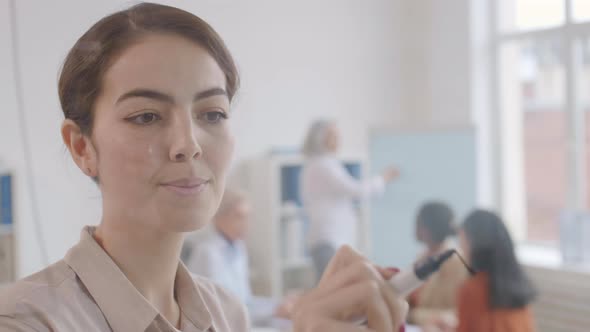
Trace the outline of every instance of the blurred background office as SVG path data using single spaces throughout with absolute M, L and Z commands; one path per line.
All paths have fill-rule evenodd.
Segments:
M 230 185 L 244 191 L 252 205 L 246 245 L 249 254 L 251 288 L 255 295 L 279 298 L 293 290 L 310 288 L 315 282 L 309 248 L 304 244 L 310 225 L 302 205 L 298 179 L 304 162 L 300 149 L 308 127 L 320 117 L 337 120 L 342 148 L 337 156 L 351 176 L 362 181 L 394 164 L 401 175 L 376 199 L 359 198 L 353 202 L 357 216 L 356 247 L 381 265 L 408 267 L 424 249 L 415 239 L 415 212 L 429 199 L 447 202 L 459 221 L 476 206 L 498 212 L 515 242 L 518 258 L 540 293 L 531 308 L 538 331 L 585 331 L 590 324 L 590 173 L 590 0 L 314 0 L 280 1 L 195 0 L 191 1 L 161 1 L 190 11 L 207 20 L 221 33 L 236 59 L 243 81 L 234 105 L 237 147 Z M 70 44 L 97 18 L 130 5 L 130 1 L 78 1 L 0 0 L 0 220 L 0 284 L 26 276 L 61 258 L 77 240 L 82 225 L 98 223 L 101 200 L 94 183 L 81 174 L 67 156 L 58 132 L 62 119 L 56 88 L 57 74 Z M 82 218 L 94 213 L 94 220 Z

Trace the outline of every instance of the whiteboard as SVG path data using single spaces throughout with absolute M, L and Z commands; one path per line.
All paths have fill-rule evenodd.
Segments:
M 370 161 L 372 172 L 377 173 L 389 165 L 394 164 L 400 168 L 400 177 L 387 188 L 384 195 L 373 200 L 370 208 L 371 222 L 371 248 L 372 258 L 376 263 L 387 266 L 394 266 L 402 268 L 411 264 L 422 249 L 415 239 L 415 218 L 418 208 L 427 200 L 440 200 L 449 204 L 455 212 L 457 224 L 477 203 L 476 154 L 475 133 L 473 129 L 454 129 L 450 130 L 419 131 L 413 132 L 380 131 L 372 134 L 370 140 Z

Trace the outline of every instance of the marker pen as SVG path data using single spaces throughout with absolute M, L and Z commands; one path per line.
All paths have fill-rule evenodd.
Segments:
M 450 249 L 437 256 L 429 257 L 424 261 L 417 264 L 411 268 L 402 271 L 392 277 L 389 281 L 396 291 L 399 296 L 405 297 L 413 291 L 421 286 L 428 278 L 431 275 L 439 269 L 441 265 L 455 253 L 455 249 Z
M 410 293 L 418 288 L 435 272 L 439 270 L 440 266 L 454 254 L 456 253 L 456 249 L 449 249 L 438 255 L 432 256 L 423 261 L 418 263 L 411 268 L 402 271 L 394 275 L 388 282 L 394 287 L 399 297 L 406 298 Z M 459 254 L 459 257 L 471 275 L 475 274 L 475 272 L 463 259 Z M 366 319 L 362 319 L 356 320 L 357 324 L 362 325 L 366 325 Z

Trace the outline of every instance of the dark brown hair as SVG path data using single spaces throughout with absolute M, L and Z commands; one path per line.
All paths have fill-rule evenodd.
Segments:
M 430 238 L 435 244 L 439 244 L 446 240 L 446 238 L 455 234 L 454 215 L 452 209 L 445 203 L 437 201 L 431 201 L 422 205 L 418 212 L 417 219 L 417 223 L 423 227 L 428 231 Z
M 231 55 L 220 36 L 214 31 L 210 25 L 198 17 L 186 11 L 173 7 L 150 3 L 142 3 L 103 18 L 92 26 L 88 31 L 81 36 L 66 57 L 59 79 L 59 94 L 61 105 L 65 118 L 73 120 L 81 129 L 84 134 L 90 135 L 92 130 L 94 104 L 101 91 L 102 78 L 110 66 L 123 51 L 146 34 L 155 33 L 174 34 L 189 39 L 205 49 L 216 61 L 225 75 L 226 81 L 226 88 L 230 101 L 237 91 L 239 84 L 239 76 L 235 64 Z
M 537 290 L 518 262 L 512 239 L 504 223 L 497 214 L 487 210 L 477 209 L 469 214 L 463 223 L 462 228 L 469 244 L 470 264 L 476 271 L 487 273 L 489 278 L 488 288 L 489 292 L 489 304 L 493 309 L 506 308 L 522 308 L 534 300 L 537 294 Z

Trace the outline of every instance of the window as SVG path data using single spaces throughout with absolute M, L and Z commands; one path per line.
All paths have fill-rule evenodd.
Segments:
M 547 28 L 562 25 L 565 20 L 565 9 L 563 0 L 500 0 L 499 11 L 499 27 L 501 32 L 508 32 L 529 30 Z
M 586 0 L 572 0 L 573 12 L 573 17 L 574 21 L 589 21 L 590 19 L 590 1 Z
M 563 212 L 569 210 L 587 210 L 590 205 L 589 196 L 590 120 L 590 90 L 590 0 L 496 0 L 496 37 L 495 49 L 497 68 L 496 91 L 499 119 L 498 124 L 501 158 L 502 207 L 506 216 L 516 226 L 516 238 L 530 242 L 557 246 L 559 242 L 559 219 Z

